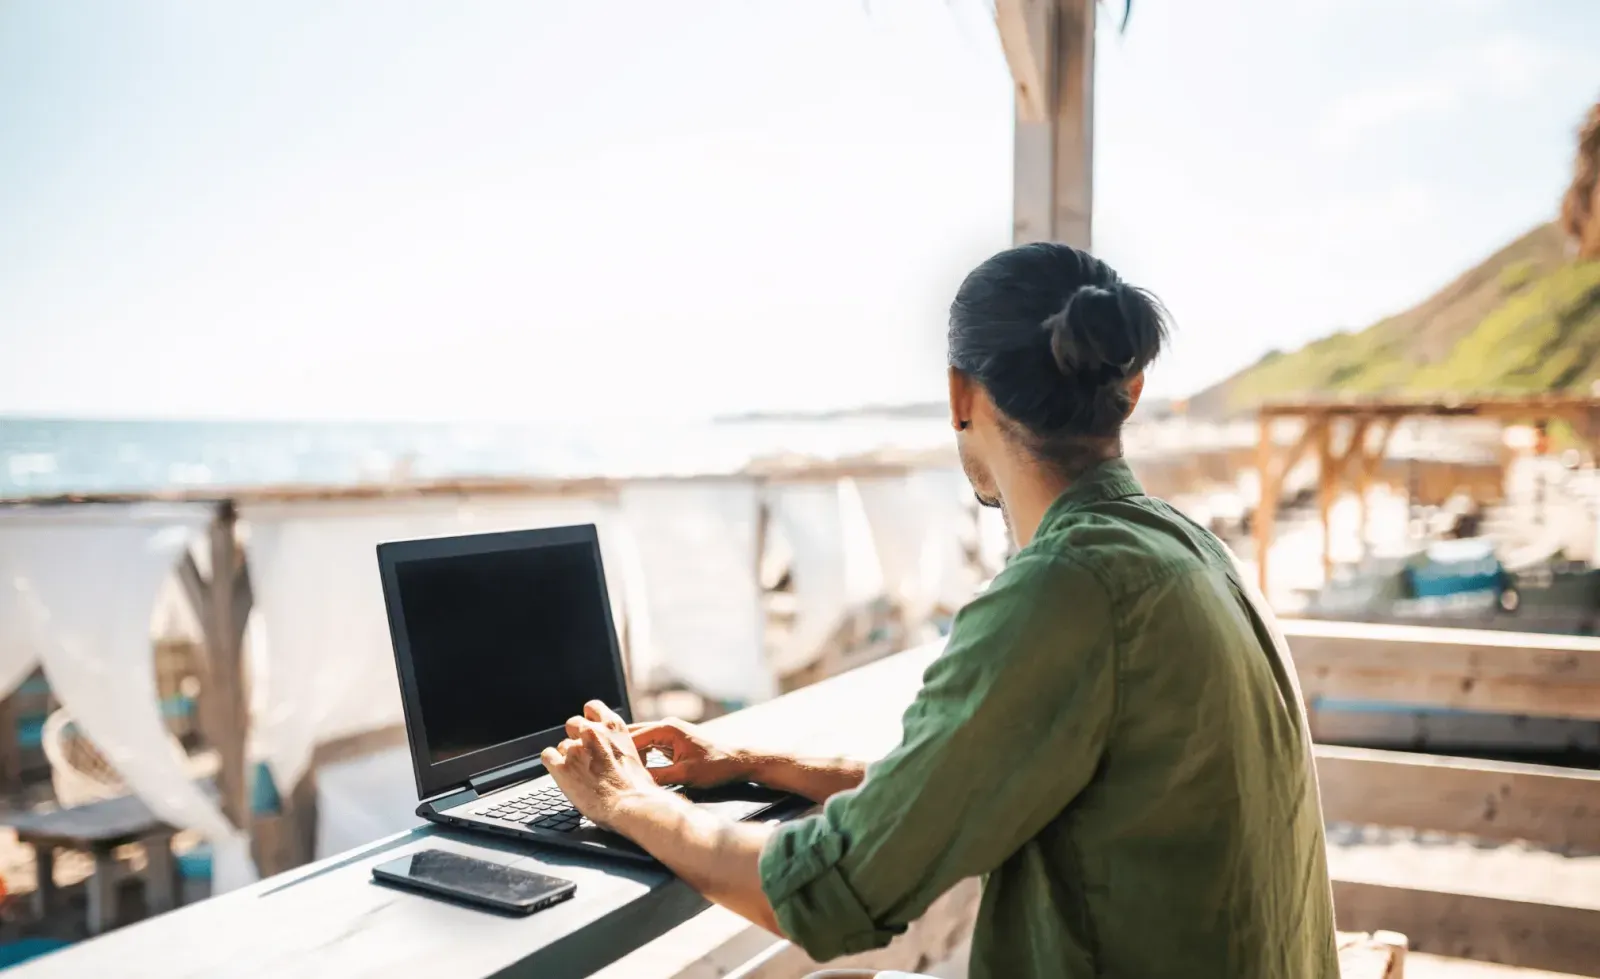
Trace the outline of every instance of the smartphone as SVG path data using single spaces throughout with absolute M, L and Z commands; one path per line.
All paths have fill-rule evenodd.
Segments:
M 572 897 L 577 887 L 572 881 L 518 869 L 507 865 L 434 849 L 425 849 L 373 867 L 374 880 L 515 914 L 529 914 Z

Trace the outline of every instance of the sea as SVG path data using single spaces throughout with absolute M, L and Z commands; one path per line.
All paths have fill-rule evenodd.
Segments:
M 673 423 L 649 420 L 595 424 L 82 420 L 0 417 L 0 499 L 270 485 L 338 486 L 387 481 L 426 480 L 474 476 L 535 477 L 676 475 L 733 472 L 755 459 L 789 454 L 835 459 L 883 450 L 920 451 L 950 445 L 949 425 L 934 411 L 816 417 L 764 417 Z

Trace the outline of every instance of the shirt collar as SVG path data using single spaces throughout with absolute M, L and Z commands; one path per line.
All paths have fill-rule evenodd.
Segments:
M 1116 458 L 1099 464 L 1081 475 L 1051 504 L 1040 526 L 1048 524 L 1056 517 L 1091 504 L 1130 497 L 1144 495 L 1144 489 L 1124 459 Z

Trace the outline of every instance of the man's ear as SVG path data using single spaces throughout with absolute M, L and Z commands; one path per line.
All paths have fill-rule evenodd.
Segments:
M 1129 415 L 1136 409 L 1142 395 L 1145 381 L 1145 373 L 1141 371 L 1129 380 L 1127 387 L 1130 400 Z
M 950 420 L 952 429 L 959 431 L 963 428 L 963 423 L 972 420 L 973 383 L 969 378 L 955 367 L 948 367 L 948 376 Z

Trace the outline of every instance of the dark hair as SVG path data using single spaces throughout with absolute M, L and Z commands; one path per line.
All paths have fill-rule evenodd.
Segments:
M 1112 268 L 1089 254 L 1063 244 L 1035 243 L 1000 252 L 977 267 L 963 282 L 950 308 L 948 351 L 950 365 L 980 382 L 1004 416 L 1021 429 L 1019 433 L 1034 453 L 1071 474 L 1120 450 L 1119 432 L 1133 405 L 1127 382 L 1155 360 L 1168 336 L 1167 313 L 1153 294 L 1124 283 Z

